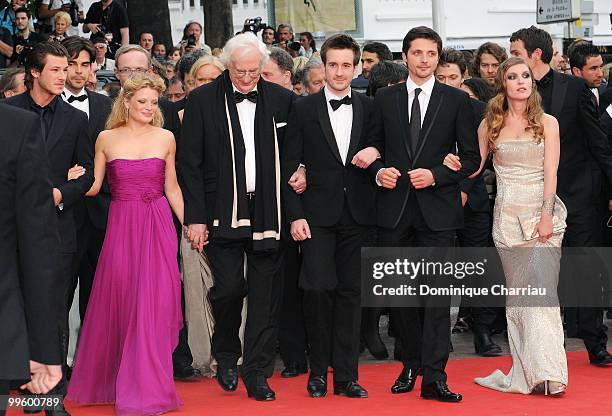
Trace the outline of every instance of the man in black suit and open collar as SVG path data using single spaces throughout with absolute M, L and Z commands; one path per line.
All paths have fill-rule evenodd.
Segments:
M 612 181 L 612 148 L 605 134 L 599 126 L 599 114 L 596 107 L 595 98 L 584 79 L 552 71 L 548 65 L 552 57 L 552 39 L 546 31 L 532 26 L 513 33 L 510 39 L 510 54 L 524 58 L 532 69 L 545 111 L 555 117 L 559 122 L 561 151 L 557 180 L 557 192 L 567 207 L 567 228 L 564 235 L 563 247 L 596 247 L 601 245 L 601 237 L 594 232 L 593 220 L 597 218 L 596 195 L 600 190 L 594 186 L 592 165 L 595 161 L 610 184 Z M 599 366 L 612 364 L 612 355 L 606 350 L 607 336 L 603 322 L 603 307 L 583 307 L 578 309 L 578 336 L 584 340 L 591 364 Z M 592 300 L 601 293 L 601 282 L 598 276 L 591 275 L 585 276 L 579 265 L 575 264 L 570 268 L 562 266 L 560 282 L 565 278 L 574 280 L 573 287 L 582 289 Z
M 372 236 L 375 223 L 375 184 L 364 170 L 352 164 L 353 156 L 366 145 L 371 102 L 366 96 L 352 91 L 350 86 L 360 55 L 359 45 L 348 35 L 336 35 L 326 41 L 321 50 L 327 82 L 323 90 L 300 100 L 295 105 L 289 121 L 289 128 L 283 148 L 284 192 L 286 213 L 291 225 L 291 234 L 294 240 L 301 242 L 303 256 L 300 286 L 304 291 L 304 313 L 310 349 L 310 361 L 311 371 L 306 389 L 311 397 L 324 397 L 327 392 L 327 372 L 330 365 L 334 370 L 334 393 L 356 398 L 367 398 L 368 392 L 358 384 L 358 369 L 361 285 L 360 262 L 360 249 Z M 308 180 L 307 190 L 299 196 L 287 183 L 300 164 L 305 164 Z
M 88 198 L 75 206 L 75 220 L 77 224 L 77 253 L 72 271 L 71 285 L 68 289 L 66 301 L 69 309 L 71 305 L 78 280 L 79 283 L 79 309 L 81 320 L 83 320 L 91 291 L 97 263 L 104 239 L 111 196 L 109 186 L 105 180 L 102 190 L 96 197 Z M 99 133 L 105 128 L 106 122 L 111 110 L 112 102 L 108 97 L 88 90 L 85 87 L 92 64 L 95 60 L 95 48 L 89 40 L 75 35 L 62 40 L 62 45 L 67 49 L 69 56 L 69 65 L 65 88 L 61 98 L 75 108 L 87 114 L 89 127 L 88 133 L 93 149 Z
M 74 207 L 83 201 L 84 196 L 93 183 L 93 154 L 87 117 L 83 112 L 75 109 L 61 98 L 65 83 L 68 64 L 68 53 L 64 47 L 56 43 L 44 42 L 36 45 L 26 61 L 26 84 L 29 92 L 7 99 L 5 103 L 30 111 L 38 115 L 47 154 L 47 162 L 50 168 L 49 176 L 53 185 L 53 196 L 58 219 L 58 228 L 60 240 L 60 257 L 56 260 L 62 264 L 64 272 L 62 282 L 55 288 L 62 301 L 62 307 L 58 307 L 59 314 L 57 324 L 61 331 L 63 359 L 65 365 L 68 346 L 68 310 L 64 301 L 69 284 L 74 255 L 77 251 L 77 229 L 74 216 Z M 84 174 L 75 180 L 68 180 L 68 170 L 76 164 L 84 168 Z M 53 393 L 64 396 L 67 385 L 65 377 Z M 53 415 L 66 415 L 62 405 L 50 411 Z
M 378 185 L 377 216 L 379 228 L 379 242 L 384 245 L 406 245 L 421 247 L 453 247 L 456 230 L 463 228 L 463 219 L 459 183 L 478 169 L 480 158 L 474 122 L 474 114 L 468 95 L 462 91 L 436 81 L 434 74 L 442 48 L 442 41 L 436 32 L 426 26 L 411 29 L 403 40 L 403 54 L 409 70 L 409 77 L 406 83 L 393 85 L 377 92 L 374 102 L 369 144 L 377 149 L 382 157 L 373 162 L 368 168 Z M 422 373 L 421 397 L 457 403 L 463 397 L 448 390 L 444 368 L 449 357 L 450 334 L 450 298 L 446 307 L 432 306 L 432 302 L 440 302 L 429 297 L 420 298 L 421 308 L 398 308 L 393 310 L 397 317 L 398 330 L 402 345 L 403 370 L 392 389 L 392 393 L 405 393 L 413 389 L 417 374 Z M 445 153 L 457 151 L 463 163 L 460 171 L 452 172 L 441 164 Z

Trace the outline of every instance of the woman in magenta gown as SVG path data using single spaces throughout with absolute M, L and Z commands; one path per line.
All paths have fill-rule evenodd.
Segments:
M 173 134 L 160 128 L 163 120 L 157 102 L 164 88 L 162 79 L 151 75 L 135 75 L 127 81 L 115 103 L 105 131 L 97 138 L 95 160 L 95 182 L 87 196 L 97 195 L 106 173 L 112 196 L 105 239 L 97 267 L 93 287 L 80 337 L 80 341 L 67 399 L 81 404 L 114 403 L 117 415 L 154 415 L 177 409 L 181 403 L 176 392 L 173 378 L 172 353 L 178 341 L 178 333 L 182 325 L 180 276 L 177 261 L 177 236 L 171 214 L 171 206 L 182 223 L 183 211 L 183 198 L 177 182 L 174 163 L 175 143 Z

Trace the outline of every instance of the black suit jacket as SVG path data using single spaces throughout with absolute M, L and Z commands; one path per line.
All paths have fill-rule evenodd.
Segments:
M 221 83 L 225 82 L 223 75 L 214 81 L 195 89 L 188 94 L 181 131 L 181 138 L 177 147 L 177 169 L 185 203 L 185 211 L 184 220 L 185 224 L 208 224 L 210 229 L 216 214 L 217 188 L 220 169 L 233 169 L 226 165 L 222 156 L 230 151 L 224 100 L 219 100 L 217 93 Z M 261 79 L 258 84 L 258 89 L 265 88 L 270 100 L 271 110 L 274 115 L 278 143 L 280 147 L 285 137 L 286 125 L 295 95 L 285 88 Z
M 378 225 L 387 228 L 396 228 L 406 207 L 410 192 L 416 192 L 416 197 L 424 219 L 430 229 L 437 231 L 457 229 L 463 227 L 463 214 L 460 197 L 459 182 L 477 170 L 480 163 L 480 157 L 473 111 L 469 97 L 465 92 L 435 81 L 421 131 L 416 153 L 412 154 L 410 147 L 408 96 L 407 88 L 405 83 L 398 84 L 379 90 L 374 99 L 374 107 L 371 123 L 369 144 L 377 148 L 383 157 L 370 165 L 369 170 L 373 177 L 384 167 L 394 167 L 400 171 L 402 176 L 398 180 L 396 187 L 391 190 L 380 187 L 378 191 L 377 210 Z M 433 171 L 435 186 L 415 191 L 409 182 L 408 170 L 423 168 Z M 445 156 L 457 150 L 463 166 L 457 173 L 442 165 Z
M 594 102 L 594 96 L 583 79 L 565 74 L 561 74 L 555 71 L 553 75 L 553 83 L 551 99 L 543 102 L 545 111 L 554 116 L 559 121 L 561 149 L 559 166 L 557 176 L 557 192 L 566 205 L 570 213 L 579 211 L 584 207 L 592 204 L 601 190 L 601 185 L 595 177 L 592 167 L 596 162 L 610 183 L 612 179 L 612 148 L 599 124 L 599 117 Z
M 76 224 L 73 210 L 75 203 L 83 200 L 85 194 L 93 184 L 93 155 L 91 141 L 89 137 L 89 127 L 87 115 L 81 111 L 74 108 L 59 97 L 57 103 L 51 128 L 47 135 L 45 146 L 47 153 L 50 179 L 54 187 L 58 188 L 62 194 L 63 210 L 58 209 L 59 231 L 61 243 L 61 252 L 66 253 L 75 253 L 77 248 L 76 233 Z M 27 92 L 7 99 L 4 103 L 31 111 Z M 76 180 L 67 181 L 67 171 L 76 164 L 83 166 L 86 170 L 85 174 Z
M 467 204 L 473 212 L 488 212 L 490 208 L 489 200 L 487 190 L 481 173 L 475 178 L 471 179 L 467 178 L 462 180 L 460 183 L 460 190 L 468 195 Z M 486 103 L 471 98 L 470 102 L 474 111 L 475 130 L 477 131 L 480 124 L 484 117 L 486 107 Z
M 2 333 L 0 340 L 0 380 L 29 379 L 29 359 L 48 364 L 61 364 L 60 343 L 56 307 L 62 303 L 51 296 L 64 278 L 60 268 L 57 231 L 57 220 L 52 201 L 52 185 L 48 178 L 47 158 L 42 140 L 38 115 L 0 103 L 0 124 L 12 127 L 0 129 L 0 252 L 0 326 Z
M 163 128 L 170 131 L 174 134 L 177 143 L 181 133 L 181 123 L 178 114 L 179 109 L 177 108 L 176 104 L 170 101 L 166 98 L 161 98 L 159 102 L 159 106 L 163 116 L 164 120 Z
M 283 188 L 285 200 L 285 209 L 288 220 L 306 219 L 310 225 L 329 226 L 337 224 L 342 215 L 345 199 L 348 203 L 348 208 L 356 222 L 362 225 L 375 225 L 375 184 L 366 171 L 351 164 L 354 154 L 367 146 L 367 128 L 371 110 L 371 100 L 364 95 L 353 91 L 352 98 L 353 120 L 350 143 L 345 165 L 342 161 L 329 117 L 325 94 L 322 89 L 320 92 L 303 98 L 296 102 L 290 116 L 286 139 L 283 146 Z M 307 190 L 301 195 L 296 194 L 287 183 L 301 162 L 306 166 L 308 182 Z
M 94 150 L 96 141 L 101 131 L 105 130 L 105 125 L 111 111 L 112 105 L 112 100 L 106 96 L 95 92 L 87 91 L 89 106 L 89 129 L 88 131 L 92 150 Z M 96 228 L 102 230 L 106 229 L 107 220 L 111 197 L 109 185 L 105 177 L 100 191 L 96 197 L 86 198 L 86 213 L 91 223 Z M 82 224 L 82 210 L 76 207 L 75 212 L 76 221 L 78 225 Z

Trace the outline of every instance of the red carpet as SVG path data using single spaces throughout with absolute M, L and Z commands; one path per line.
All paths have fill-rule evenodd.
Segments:
M 292 379 L 281 379 L 277 374 L 270 380 L 270 384 L 277 394 L 277 400 L 273 402 L 258 402 L 247 398 L 243 383 L 235 393 L 224 393 L 214 380 L 206 379 L 198 381 L 176 383 L 184 405 L 180 410 L 168 414 L 173 415 L 263 415 L 267 416 L 314 415 L 328 416 L 357 415 L 371 415 L 375 416 L 390 415 L 497 415 L 558 415 L 612 416 L 612 368 L 599 368 L 589 365 L 585 352 L 568 353 L 569 375 L 569 388 L 564 396 L 557 398 L 534 395 L 505 394 L 485 389 L 472 382 L 474 377 L 487 375 L 497 368 L 507 371 L 512 363 L 509 357 L 463 359 L 450 361 L 447 368 L 451 390 L 461 392 L 465 398 L 458 405 L 428 401 L 419 398 L 420 377 L 414 392 L 402 395 L 391 395 L 389 389 L 401 368 L 400 363 L 378 364 L 365 364 L 360 367 L 360 382 L 369 392 L 369 399 L 350 399 L 333 395 L 330 387 L 327 398 L 319 399 L 308 398 L 305 387 L 307 375 Z M 67 407 L 74 416 L 114 415 L 113 406 L 69 406 Z

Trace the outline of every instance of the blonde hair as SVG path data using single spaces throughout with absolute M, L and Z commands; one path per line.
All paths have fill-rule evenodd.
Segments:
M 203 67 L 207 65 L 211 65 L 218 69 L 222 74 L 225 70 L 225 67 L 221 61 L 217 57 L 210 55 L 206 55 L 199 58 L 193 65 L 189 73 L 191 77 L 195 80 L 197 72 Z
M 522 64 L 527 67 L 531 76 L 532 84 L 532 92 L 527 101 L 527 106 L 524 114 L 527 120 L 527 126 L 525 130 L 531 132 L 538 143 L 544 139 L 544 126 L 543 121 L 544 111 L 541 102 L 540 94 L 537 92 L 535 80 L 532 70 L 524 59 L 517 57 L 511 57 L 503 62 L 499 68 L 496 77 L 495 86 L 496 94 L 488 103 L 485 115 L 485 121 L 487 129 L 487 138 L 489 149 L 494 152 L 496 148 L 495 142 L 504 126 L 509 107 L 506 92 L 506 82 L 505 78 L 507 73 L 511 67 Z
M 156 74 L 140 74 L 138 73 L 133 75 L 125 81 L 121 90 L 113 105 L 111 113 L 106 123 L 106 129 L 114 129 L 126 125 L 129 118 L 129 111 L 125 105 L 125 101 L 131 99 L 135 93 L 145 88 L 149 88 L 157 91 L 160 97 L 165 90 L 165 85 L 163 80 Z M 164 120 L 160 108 L 158 107 L 150 124 L 156 127 L 162 127 Z
M 55 14 L 55 22 L 59 21 L 63 21 L 65 22 L 67 27 L 66 30 L 72 24 L 72 20 L 69 14 L 65 12 L 61 11 Z

